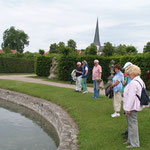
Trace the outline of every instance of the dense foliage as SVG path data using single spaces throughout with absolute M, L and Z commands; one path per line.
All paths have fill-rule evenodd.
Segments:
M 0 73 L 33 73 L 34 71 L 34 60 L 32 59 L 15 58 L 14 58 L 0 57 Z
M 11 26 L 13 27 L 10 27 L 10 29 L 5 30 L 3 36 L 2 50 L 3 48 L 4 50 L 9 48 L 10 49 L 16 50 L 21 53 L 22 53 L 26 45 L 27 47 L 29 44 L 28 38 L 29 40 L 29 38 L 27 34 L 22 30 L 18 30 L 18 28 L 16 31 L 15 27 Z
M 150 52 L 150 42 L 147 42 L 147 43 L 144 47 L 143 51 L 144 53 L 149 52 Z
M 45 77 L 49 76 L 50 72 L 49 74 L 52 59 L 51 57 L 44 56 L 40 56 L 36 58 L 35 61 L 35 73 L 39 76 L 47 76 Z
M 125 56 L 115 56 L 109 57 L 89 55 L 83 55 L 79 56 L 75 55 L 61 55 L 63 56 L 59 57 L 58 66 L 58 78 L 61 80 L 67 81 L 71 80 L 71 74 L 72 70 L 76 68 L 76 64 L 78 61 L 83 62 L 81 61 L 85 60 L 88 62 L 89 68 L 89 75 L 88 82 L 92 82 L 92 71 L 94 64 L 94 60 L 97 59 L 98 59 L 103 70 L 102 77 L 103 80 L 106 81 L 110 74 L 110 70 L 109 66 L 110 62 L 112 59 L 114 60 L 116 64 L 121 64 L 123 67 L 125 63 L 129 61 L 137 65 L 141 68 L 142 72 L 142 74 L 141 76 L 145 82 L 147 82 L 146 77 L 146 71 L 150 69 L 150 53 L 145 53 L 143 54 L 138 54 L 134 56 L 127 55 Z M 36 64 L 39 71 L 37 72 L 36 70 L 37 75 L 44 76 L 48 76 L 49 74 L 50 65 L 52 58 L 52 56 L 47 57 L 43 56 L 37 57 Z

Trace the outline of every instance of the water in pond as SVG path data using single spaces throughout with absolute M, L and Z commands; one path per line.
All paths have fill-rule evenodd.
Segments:
M 59 140 L 56 132 L 52 125 L 51 125 L 42 117 L 33 111 L 22 106 L 18 106 L 17 104 L 11 103 L 0 99 L 0 150 L 56 150 L 58 146 Z

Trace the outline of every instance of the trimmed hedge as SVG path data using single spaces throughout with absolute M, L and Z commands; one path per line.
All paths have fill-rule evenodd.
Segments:
M 34 71 L 34 60 L 32 59 L 15 58 L 10 58 L 0 57 L 0 73 L 33 73 Z
M 45 77 L 49 76 L 50 72 L 49 73 L 51 64 L 52 61 L 52 58 L 47 56 L 38 56 L 35 60 L 35 73 L 39 76 L 45 76 Z
M 83 62 L 81 61 L 85 60 L 88 62 L 89 68 L 89 75 L 88 82 L 92 82 L 92 71 L 94 64 L 94 60 L 97 59 L 99 60 L 100 64 L 102 67 L 103 72 L 102 75 L 102 79 L 106 82 L 110 74 L 110 70 L 109 65 L 111 60 L 113 59 L 115 62 L 115 64 L 119 64 L 123 67 L 125 63 L 129 61 L 137 65 L 141 68 L 142 72 L 142 74 L 141 76 L 144 81 L 147 82 L 146 78 L 146 74 L 147 70 L 150 70 L 150 53 L 145 53 L 143 54 L 138 54 L 134 56 L 126 55 L 128 56 L 115 56 L 111 57 L 97 56 L 88 55 L 74 56 L 68 55 L 70 56 L 63 56 L 59 57 L 58 64 L 58 78 L 61 80 L 67 81 L 71 80 L 71 74 L 72 70 L 76 68 L 76 64 L 78 61 Z M 52 56 L 47 57 L 45 56 L 41 56 L 37 58 L 36 63 L 36 67 L 34 68 L 38 68 L 38 71 L 36 71 L 37 75 L 42 76 L 48 76 L 51 64 Z

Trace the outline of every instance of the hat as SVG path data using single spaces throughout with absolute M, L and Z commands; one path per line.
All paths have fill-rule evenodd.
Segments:
M 124 70 L 131 66 L 133 64 L 131 62 L 127 62 L 127 64 L 126 62 L 123 68 Z

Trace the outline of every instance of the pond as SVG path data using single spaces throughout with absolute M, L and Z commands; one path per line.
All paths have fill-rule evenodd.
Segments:
M 58 145 L 59 143 L 59 139 L 57 134 L 53 126 L 46 120 L 38 114 L 31 110 L 22 106 L 0 99 L 0 150 L 57 150 Z

